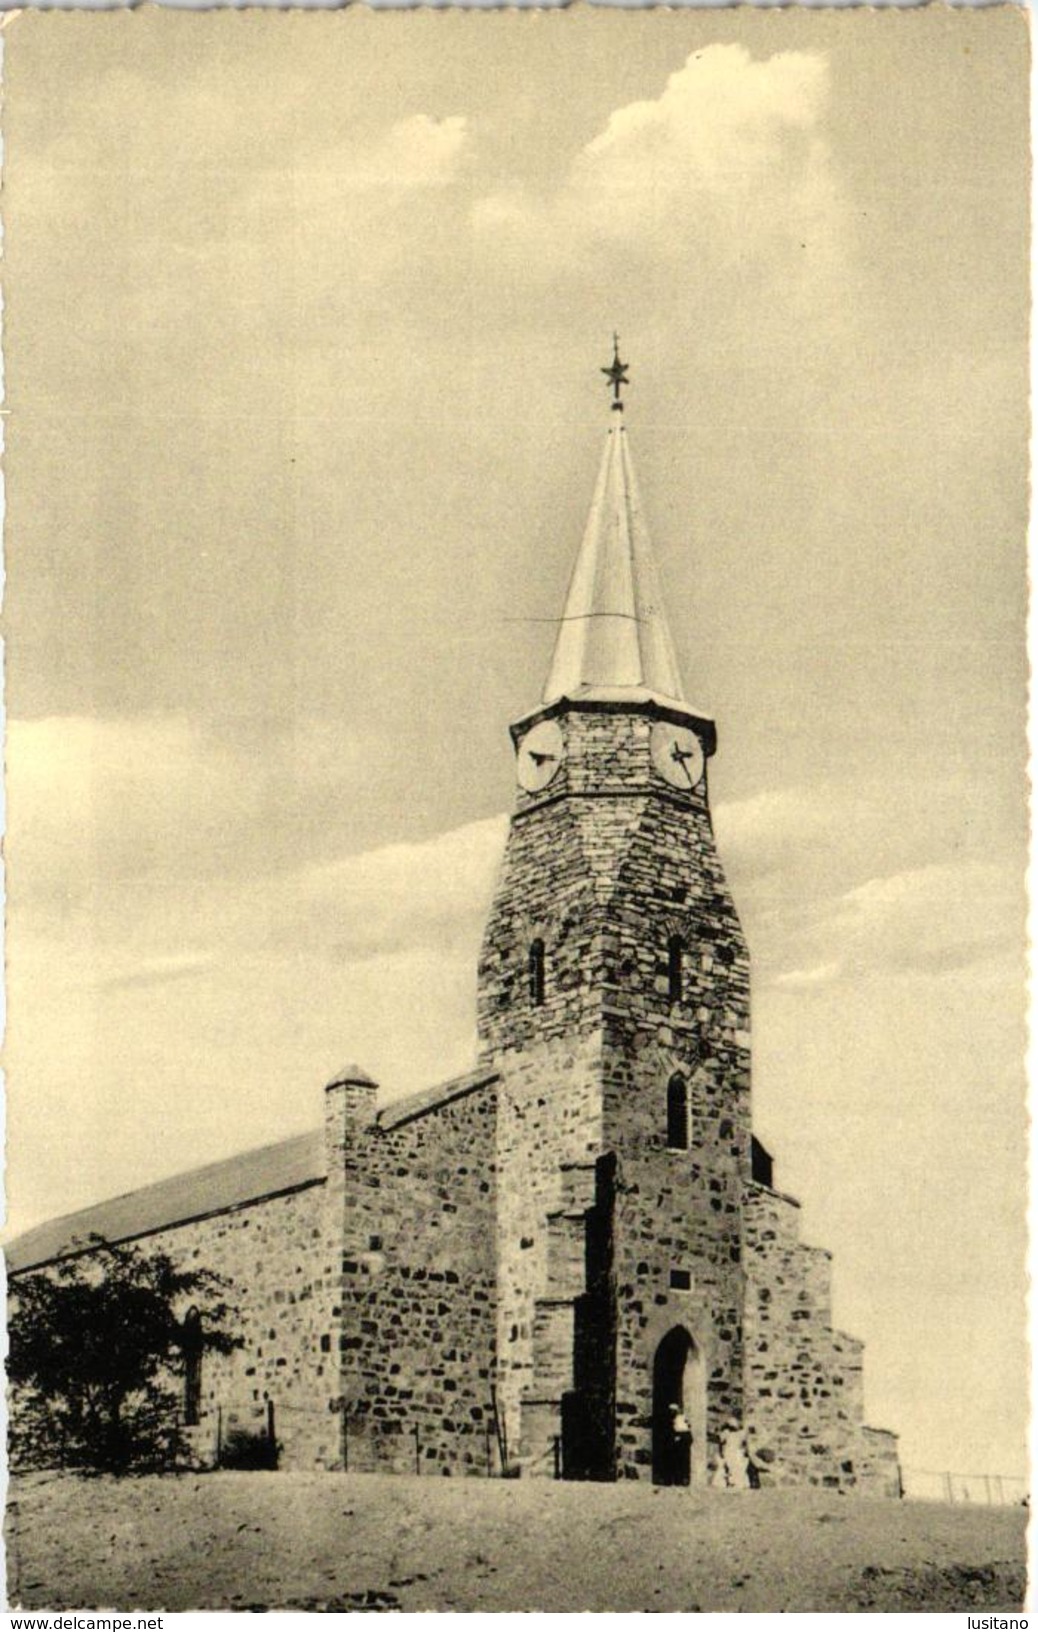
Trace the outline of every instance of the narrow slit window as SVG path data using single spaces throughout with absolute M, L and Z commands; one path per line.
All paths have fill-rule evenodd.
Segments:
M 200 1420 L 202 1393 L 202 1365 L 203 1343 L 201 1318 L 196 1308 L 190 1308 L 184 1321 L 182 1339 L 182 1349 L 184 1360 L 184 1425 L 190 1427 L 197 1426 Z
M 531 944 L 529 954 L 529 992 L 531 1003 L 535 1006 L 543 1005 L 545 998 L 545 950 L 544 941 L 539 938 Z
M 667 1096 L 667 1144 L 669 1148 L 687 1150 L 689 1143 L 689 1108 L 687 1083 L 682 1075 L 676 1074 L 669 1081 Z
M 685 942 L 681 935 L 672 935 L 668 942 L 668 971 L 669 1001 L 675 1004 L 683 999 L 683 989 Z
M 756 1136 L 751 1136 L 751 1176 L 754 1182 L 759 1183 L 768 1188 L 773 1188 L 773 1159 L 770 1153 L 760 1142 Z

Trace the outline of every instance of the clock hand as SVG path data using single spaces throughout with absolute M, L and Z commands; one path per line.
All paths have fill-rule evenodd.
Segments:
M 671 758 L 680 765 L 689 781 L 690 788 L 694 786 L 687 762 L 694 757 L 695 749 L 691 748 L 686 751 L 682 751 L 678 743 L 674 742 L 671 748 Z
M 544 753 L 539 753 L 529 749 L 530 758 L 538 768 L 547 763 L 556 761 L 558 756 L 554 754 Z

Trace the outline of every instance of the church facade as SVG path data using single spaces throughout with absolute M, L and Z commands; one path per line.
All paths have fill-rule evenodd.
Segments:
M 711 830 L 707 769 L 717 743 L 714 721 L 684 698 L 617 399 L 542 701 L 512 727 L 517 779 L 514 814 L 478 965 L 478 1062 L 471 1074 L 380 1108 L 376 1082 L 353 1066 L 327 1084 L 323 1129 L 135 1192 L 35 1229 L 7 1249 L 12 1280 L 79 1249 L 91 1233 L 167 1251 L 182 1262 L 215 1269 L 230 1281 L 244 1346 L 192 1369 L 183 1407 L 198 1461 L 213 1462 L 231 1431 L 274 1422 L 282 1466 L 434 1474 L 717 1482 L 725 1435 L 742 1434 L 761 1481 L 898 1495 L 896 1436 L 863 1424 L 862 1344 L 831 1325 L 829 1253 L 799 1240 L 797 1202 L 775 1187 L 772 1160 L 751 1131 L 750 959 Z

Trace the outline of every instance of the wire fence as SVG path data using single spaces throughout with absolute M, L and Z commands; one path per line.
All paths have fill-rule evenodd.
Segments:
M 333 1417 L 342 1467 L 348 1471 L 407 1471 L 419 1476 L 440 1474 L 456 1464 L 460 1472 L 482 1472 L 489 1477 L 512 1478 L 517 1469 L 509 1457 L 506 1438 L 495 1401 L 485 1408 L 483 1417 L 450 1435 L 449 1443 L 456 1447 L 456 1456 L 450 1456 L 443 1431 L 421 1419 L 398 1417 L 383 1420 L 349 1408 L 342 1400 L 330 1408 L 286 1399 L 243 1407 L 241 1416 L 259 1422 L 264 1411 L 265 1432 L 279 1449 L 285 1437 L 314 1428 L 327 1427 Z M 237 1422 L 238 1415 L 225 1414 L 218 1405 L 215 1412 L 218 1440 L 229 1422 Z
M 903 1493 L 907 1498 L 951 1503 L 996 1506 L 1029 1506 L 1028 1479 L 1018 1475 L 962 1473 L 952 1471 L 919 1469 L 904 1467 L 902 1471 Z
M 391 1466 L 420 1474 L 443 1472 L 442 1435 L 414 1420 L 397 1419 L 388 1424 L 367 1417 L 359 1421 L 342 1400 L 334 1406 L 343 1465 L 358 1470 Z M 1025 1476 L 1000 1473 L 969 1473 L 901 1466 L 902 1494 L 907 1499 L 1001 1507 L 1029 1506 L 1029 1482 Z M 559 1434 L 539 1453 L 518 1461 L 509 1454 L 495 1396 L 486 1405 L 484 1418 L 462 1435 L 470 1471 L 477 1466 L 490 1477 L 515 1478 L 520 1472 L 564 1478 L 563 1440 Z M 265 1438 L 275 1447 L 283 1433 L 297 1429 L 301 1418 L 328 1420 L 328 1407 L 287 1400 L 265 1400 L 229 1410 L 217 1404 L 207 1424 L 219 1459 L 229 1435 L 244 1429 Z
M 418 1474 L 443 1472 L 442 1435 L 414 1420 L 397 1419 L 388 1423 L 364 1417 L 359 1421 L 343 1402 L 336 1402 L 342 1464 L 357 1471 L 393 1467 Z M 971 1473 L 901 1466 L 902 1495 L 909 1499 L 980 1506 L 1013 1507 L 1029 1506 L 1029 1484 L 1026 1476 L 1001 1473 Z M 519 1475 L 546 1474 L 557 1479 L 564 1477 L 563 1437 L 556 1434 L 540 1452 L 517 1461 L 509 1455 L 495 1398 L 487 1405 L 485 1418 L 464 1435 L 467 1464 L 473 1472 L 476 1464 L 488 1477 L 509 1478 Z M 286 1400 L 257 1403 L 238 1412 L 226 1413 L 217 1407 L 217 1441 L 222 1441 L 228 1429 L 252 1417 L 251 1425 L 275 1441 L 298 1425 L 300 1418 L 328 1417 L 328 1408 Z

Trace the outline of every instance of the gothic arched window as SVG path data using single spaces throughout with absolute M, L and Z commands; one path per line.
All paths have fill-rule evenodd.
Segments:
M 669 1001 L 673 1003 L 680 1002 L 683 997 L 683 987 L 685 944 L 683 937 L 675 934 L 670 937 L 668 943 L 668 981 Z
M 667 1092 L 667 1148 L 687 1150 L 689 1145 L 689 1109 L 688 1088 L 684 1077 L 679 1072 L 670 1079 Z
M 203 1343 L 201 1318 L 198 1309 L 193 1307 L 188 1311 L 183 1324 L 181 1343 L 184 1360 L 184 1426 L 197 1426 L 200 1420 L 202 1391 L 202 1365 Z
M 543 939 L 537 938 L 530 945 L 528 966 L 530 1002 L 535 1006 L 543 1005 L 545 998 L 545 947 Z

